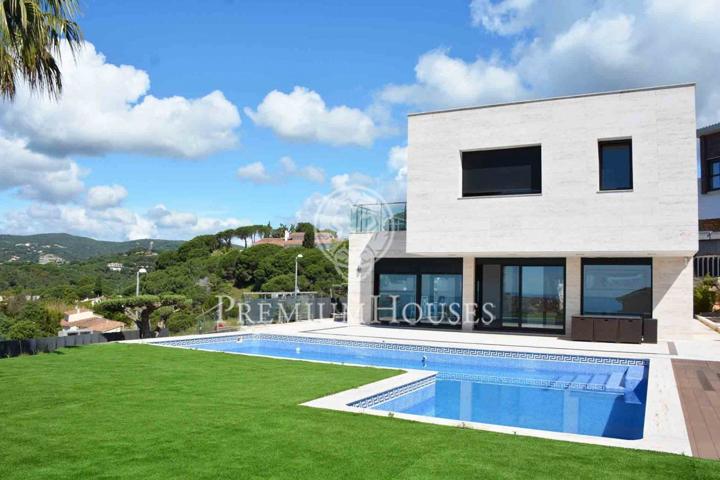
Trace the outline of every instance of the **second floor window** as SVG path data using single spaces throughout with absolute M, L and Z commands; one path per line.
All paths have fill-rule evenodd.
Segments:
M 712 159 L 709 163 L 709 171 L 708 182 L 709 190 L 716 190 L 720 189 L 720 158 Z
M 622 140 L 618 141 L 605 141 L 599 143 L 600 173 L 600 191 L 625 190 L 630 190 L 633 188 L 632 161 L 632 145 L 631 140 Z
M 471 197 L 495 195 L 541 194 L 541 146 L 536 146 L 526 147 L 462 152 L 462 197 Z

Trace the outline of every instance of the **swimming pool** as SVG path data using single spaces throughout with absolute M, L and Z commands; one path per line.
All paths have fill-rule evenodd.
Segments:
M 237 336 L 162 342 L 163 345 L 303 360 L 323 361 L 346 364 L 387 367 L 437 372 L 420 381 L 354 401 L 348 405 L 378 410 L 464 421 L 631 440 L 643 438 L 649 360 L 523 352 L 512 352 L 476 349 L 265 334 L 246 334 Z

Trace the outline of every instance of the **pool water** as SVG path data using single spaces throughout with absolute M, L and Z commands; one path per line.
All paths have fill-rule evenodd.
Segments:
M 440 375 L 432 385 L 373 407 L 380 410 L 451 419 L 541 430 L 625 439 L 642 439 L 645 406 L 643 402 L 637 400 L 629 402 L 624 394 L 579 390 L 529 387 L 524 386 L 453 380 L 446 380 Z
M 641 439 L 643 434 L 648 372 L 648 360 L 509 352 L 325 339 L 263 334 L 234 337 L 167 342 L 167 344 L 192 348 L 295 359 L 432 371 L 437 373 L 434 379 L 400 393 L 386 392 L 374 399 L 364 399 L 363 404 L 379 410 L 490 424 L 625 439 Z

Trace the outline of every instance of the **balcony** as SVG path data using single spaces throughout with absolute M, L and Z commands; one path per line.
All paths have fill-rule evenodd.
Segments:
M 395 202 L 393 203 L 383 203 L 354 205 L 351 210 L 351 233 L 371 233 L 387 231 L 406 231 L 406 202 Z

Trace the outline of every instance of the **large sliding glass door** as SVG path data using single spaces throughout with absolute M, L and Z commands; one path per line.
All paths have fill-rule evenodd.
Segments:
M 375 263 L 375 292 L 377 299 L 375 319 L 380 322 L 398 325 L 421 326 L 432 326 L 460 328 L 462 316 L 462 260 L 457 258 L 438 259 L 434 258 L 400 259 L 383 258 Z
M 478 259 L 476 273 L 477 284 L 476 298 L 479 308 L 480 321 L 475 326 L 479 329 L 489 329 L 564 332 L 565 318 L 565 270 L 564 259 Z
M 564 266 L 522 266 L 522 296 L 521 319 L 523 328 L 560 329 L 564 327 Z

